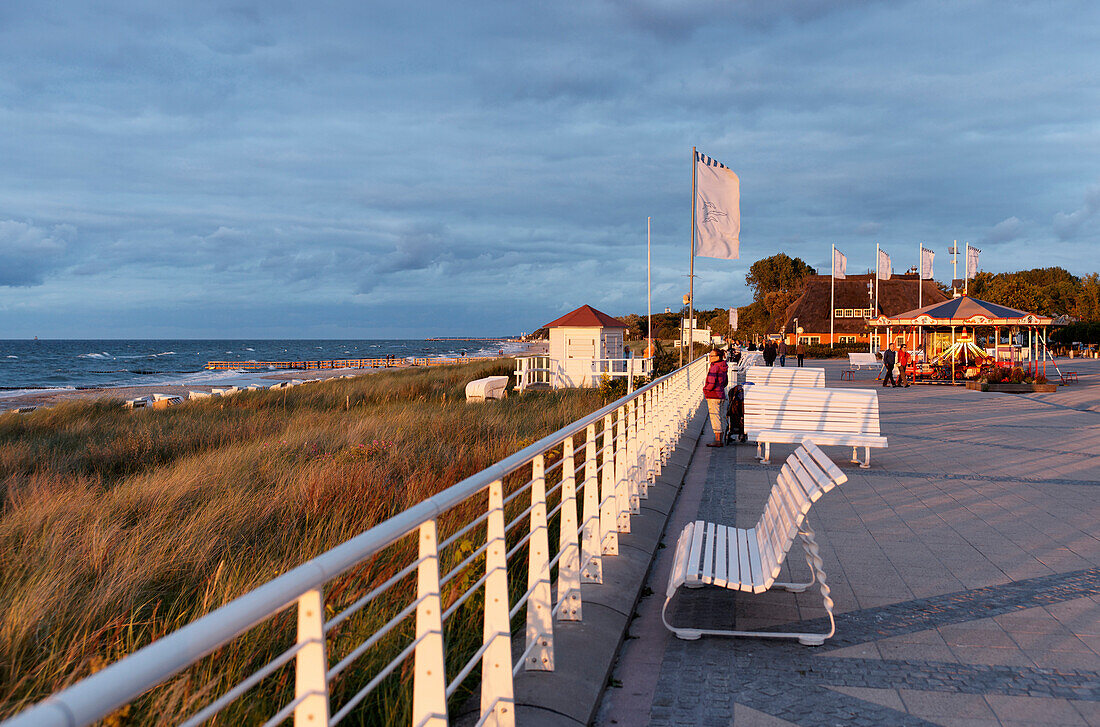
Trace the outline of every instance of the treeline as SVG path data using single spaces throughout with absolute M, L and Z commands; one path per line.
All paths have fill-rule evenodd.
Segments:
M 1008 273 L 995 274 L 981 271 L 969 284 L 969 295 L 990 302 L 1055 318 L 1066 315 L 1081 321 L 1100 321 L 1100 275 L 1094 272 L 1079 278 L 1059 266 Z
M 969 282 L 969 296 L 985 301 L 1054 318 L 1067 316 L 1081 323 L 1100 322 L 1100 275 L 1092 273 L 1079 277 L 1060 267 L 1050 267 L 1007 273 L 981 272 Z M 746 276 L 746 283 L 753 291 L 753 303 L 738 308 L 739 326 L 733 337 L 742 339 L 774 331 L 774 322 L 802 295 L 805 278 L 817 272 L 804 261 L 781 253 L 754 262 Z M 670 313 L 653 314 L 654 337 L 662 339 L 676 339 L 680 320 L 687 315 L 687 306 Z M 699 326 L 708 326 L 715 335 L 730 336 L 727 308 L 695 311 Z M 618 318 L 628 325 L 627 338 L 636 340 L 647 337 L 646 316 L 642 314 L 628 314 Z M 1085 327 L 1071 340 L 1100 342 L 1100 337 L 1082 338 L 1093 335 L 1099 325 L 1091 329 Z M 952 295 L 949 287 L 938 284 L 945 294 Z M 543 328 L 535 337 L 546 337 L 549 333 Z

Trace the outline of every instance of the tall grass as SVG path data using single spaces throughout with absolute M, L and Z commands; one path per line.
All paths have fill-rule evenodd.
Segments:
M 0 716 L 7 716 L 172 631 L 605 404 L 597 391 L 545 392 L 483 404 L 465 404 L 462 389 L 471 378 L 509 373 L 501 361 L 429 370 L 401 370 L 289 389 L 198 401 L 163 411 L 126 411 L 115 403 L 75 403 L 29 414 L 0 416 L 0 587 L 6 607 L 0 615 Z M 112 718 L 115 722 L 152 723 L 180 719 L 293 643 L 292 609 L 257 628 Z M 403 567 L 414 547 L 408 538 L 329 584 L 326 608 L 333 614 Z M 285 668 L 223 718 L 223 723 L 251 723 L 270 716 L 293 692 L 293 671 Z M 407 713 L 401 669 L 350 722 L 383 725 Z M 329 643 L 333 664 L 384 620 L 392 604 L 384 598 L 349 620 Z M 332 685 L 334 704 L 352 694 L 393 647 L 383 646 L 378 655 L 361 660 Z M 480 637 L 476 597 L 447 626 L 454 649 L 465 650 Z M 445 568 L 473 546 L 465 539 L 445 555 Z M 470 577 L 463 575 L 444 597 L 453 598 Z M 454 512 L 441 526 L 452 529 L 465 515 Z

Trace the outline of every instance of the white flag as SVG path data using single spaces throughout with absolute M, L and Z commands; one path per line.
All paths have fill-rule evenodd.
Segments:
M 878 268 L 877 275 L 879 280 L 891 280 L 892 268 L 890 256 L 880 249 L 878 251 Z
M 927 249 L 921 247 L 920 262 L 920 279 L 929 279 L 933 278 L 933 269 L 934 251 Z
M 840 279 L 845 279 L 846 275 L 846 256 L 838 250 L 834 248 L 833 251 L 833 277 Z
M 967 246 L 966 255 L 966 279 L 971 279 L 976 276 L 978 269 L 978 262 L 980 250 L 977 248 Z
M 739 238 L 740 224 L 739 201 L 739 178 L 728 167 L 696 151 L 695 162 L 696 195 L 695 202 L 696 245 L 695 254 L 700 256 L 727 259 L 739 259 Z
M 729 308 L 729 326 L 731 331 L 736 331 L 738 328 L 738 312 L 736 308 Z

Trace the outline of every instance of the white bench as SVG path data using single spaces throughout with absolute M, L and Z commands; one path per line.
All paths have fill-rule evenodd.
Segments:
M 765 465 L 770 461 L 770 443 L 799 443 L 808 439 L 818 445 L 852 446 L 852 461 L 867 469 L 870 465 L 870 447 L 887 448 L 887 438 L 880 435 L 879 414 L 877 392 L 873 389 L 790 388 L 756 385 L 745 388 L 745 431 L 750 440 L 757 442 L 757 456 Z M 865 447 L 865 458 L 861 462 L 857 456 L 857 447 Z M 762 443 L 764 447 L 763 457 L 759 452 Z
M 849 360 L 849 364 L 852 369 L 860 369 L 864 367 L 875 368 L 881 367 L 882 363 L 875 353 L 848 353 Z
M 703 635 L 713 635 L 796 638 L 804 645 L 820 645 L 835 633 L 832 601 L 817 543 L 806 518 L 811 505 L 824 494 L 848 479 L 837 466 L 812 443 L 806 442 L 790 456 L 780 471 L 763 512 L 755 527 L 744 529 L 698 520 L 687 525 L 679 536 L 662 611 L 665 626 L 680 639 L 694 640 Z M 703 629 L 675 627 L 667 619 L 668 605 L 680 586 L 695 587 L 710 585 L 757 594 L 776 586 L 794 592 L 803 592 L 815 583 L 819 584 L 824 606 L 830 621 L 830 630 L 826 634 Z M 811 580 L 806 583 L 777 583 L 777 578 L 796 535 L 800 538 L 811 572 Z
M 810 387 L 824 388 L 825 384 L 825 372 L 823 368 L 798 367 L 784 368 L 753 366 L 746 370 L 746 382 L 756 385 Z
M 762 352 L 756 351 L 749 351 L 742 349 L 741 354 L 741 358 L 737 365 L 739 369 L 744 370 L 751 366 L 765 366 L 765 363 Z
M 465 389 L 466 401 L 484 401 L 490 399 L 502 399 L 507 395 L 506 388 L 509 380 L 509 376 L 491 376 L 469 382 Z

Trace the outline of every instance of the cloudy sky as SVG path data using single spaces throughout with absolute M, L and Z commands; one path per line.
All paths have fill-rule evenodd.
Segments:
M 697 304 L 704 308 L 747 303 L 744 273 L 754 260 L 782 251 L 825 270 L 833 242 L 848 255 L 850 272 L 872 267 L 876 241 L 893 256 L 895 270 L 915 264 L 920 241 L 936 250 L 936 277 L 950 279 L 947 248 L 955 237 L 981 247 L 981 267 L 993 271 L 1059 265 L 1079 274 L 1100 270 L 1100 9 L 1096 2 L 749 0 L 728 1 L 436 2 L 88 3 L 0 2 L 0 337 L 408 337 L 526 332 L 585 302 L 614 314 L 645 311 L 645 218 L 653 217 L 654 307 L 674 306 L 687 287 L 692 145 L 736 170 L 742 183 L 741 260 L 697 260 Z

